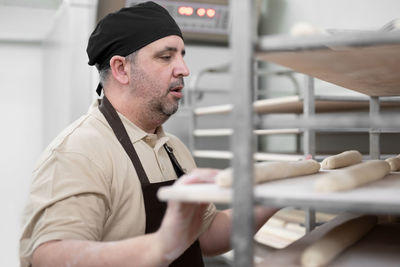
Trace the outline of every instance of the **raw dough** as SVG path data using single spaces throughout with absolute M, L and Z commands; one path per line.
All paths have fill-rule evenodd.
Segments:
M 373 228 L 377 221 L 377 216 L 366 216 L 357 217 L 343 223 L 344 224 L 339 225 L 328 232 L 320 239 L 306 248 L 301 257 L 301 263 L 303 267 L 314 267 L 323 266 L 334 260 L 335 257 L 348 247 L 355 243 L 368 233 Z
M 386 159 L 386 160 L 389 164 L 391 169 L 391 171 L 396 171 L 400 170 L 400 157 L 396 156 L 398 157 L 394 157 Z
M 362 155 L 359 151 L 355 150 L 349 150 L 333 156 L 328 157 L 323 160 L 321 164 L 321 167 L 325 169 L 333 169 L 340 168 L 356 164 L 361 162 L 362 160 Z
M 299 176 L 317 173 L 320 169 L 320 165 L 317 161 L 313 160 L 301 160 L 303 161 L 285 162 L 266 162 L 256 163 L 254 166 L 254 183 L 256 184 L 278 179 L 281 179 L 290 177 Z M 216 184 L 223 187 L 228 187 L 232 185 L 232 169 L 227 169 L 217 173 L 219 174 L 215 177 L 216 181 Z
M 390 172 L 390 164 L 383 160 L 371 160 L 340 170 L 332 171 L 323 176 L 315 181 L 314 187 L 316 191 L 323 192 L 343 191 L 352 189 L 360 186 L 364 184 L 369 183 L 382 178 Z
M 325 31 L 318 27 L 314 25 L 310 24 L 306 22 L 298 22 L 292 26 L 290 30 L 290 34 L 293 36 L 308 36 L 324 34 L 326 32 Z

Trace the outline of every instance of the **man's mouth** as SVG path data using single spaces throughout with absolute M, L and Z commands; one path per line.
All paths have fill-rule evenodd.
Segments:
M 178 87 L 171 88 L 170 91 L 171 94 L 180 99 L 181 97 L 182 99 L 183 95 L 182 91 L 183 87 L 181 86 L 176 86 Z

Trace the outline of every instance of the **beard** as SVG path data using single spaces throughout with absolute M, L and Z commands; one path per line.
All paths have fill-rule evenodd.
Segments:
M 179 77 L 177 81 L 173 82 L 169 85 L 167 93 L 164 96 L 165 101 L 157 101 L 159 102 L 159 106 L 158 111 L 167 116 L 170 116 L 177 112 L 179 105 L 180 99 L 175 99 L 175 97 L 172 101 L 168 101 L 168 96 L 171 91 L 175 88 L 179 86 L 180 87 L 184 87 L 184 82 L 183 77 Z
M 183 87 L 184 83 L 183 77 L 178 77 L 176 81 L 170 83 L 167 88 L 166 88 L 159 84 L 157 78 L 151 77 L 141 69 L 134 68 L 132 72 L 132 77 L 134 77 L 134 80 L 132 84 L 132 93 L 143 101 L 144 106 L 146 106 L 147 108 L 146 114 L 154 119 L 161 120 L 165 121 L 172 115 L 176 113 L 179 107 L 179 99 L 173 96 L 169 95 L 172 90 L 178 86 Z
M 149 107 L 151 111 L 162 116 L 166 116 L 169 117 L 177 112 L 177 111 L 179 107 L 179 100 L 172 102 L 171 101 L 167 103 L 163 101 L 159 101 L 159 99 L 151 99 L 148 104 Z

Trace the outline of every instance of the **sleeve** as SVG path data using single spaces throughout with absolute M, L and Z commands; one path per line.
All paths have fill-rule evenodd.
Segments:
M 106 179 L 103 170 L 90 159 L 79 153 L 55 152 L 34 174 L 34 178 L 23 220 L 24 225 L 20 243 L 20 250 L 21 262 L 29 262 L 33 252 L 40 244 L 52 240 L 72 239 L 87 240 L 101 240 L 103 232 L 103 227 L 110 213 L 110 184 Z

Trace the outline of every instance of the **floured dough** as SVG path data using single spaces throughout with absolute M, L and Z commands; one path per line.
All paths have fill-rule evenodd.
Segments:
M 278 179 L 304 175 L 313 174 L 319 171 L 320 165 L 317 161 L 313 160 L 301 160 L 303 161 L 285 162 L 266 162 L 256 163 L 254 166 L 254 183 L 256 184 Z M 232 169 L 227 169 L 217 173 L 219 174 L 215 177 L 216 181 L 216 184 L 223 187 L 228 187 L 232 185 Z
M 333 156 L 328 157 L 323 160 L 321 164 L 321 167 L 325 169 L 333 169 L 345 167 L 359 163 L 362 161 L 362 155 L 359 151 L 355 150 L 349 150 Z
M 386 159 L 386 160 L 389 164 L 391 169 L 391 171 L 399 171 L 400 169 L 400 157 L 396 156 L 398 157 L 394 157 Z
M 336 171 L 332 171 L 324 175 L 320 178 L 315 181 L 314 187 L 316 191 L 323 192 L 343 191 L 352 189 L 360 186 L 364 184 L 372 182 L 378 180 L 382 178 L 390 172 L 390 164 L 383 160 L 372 160 L 368 161 Z
M 344 224 L 339 225 L 328 232 L 320 239 L 305 249 L 301 257 L 301 263 L 303 267 L 314 267 L 323 266 L 334 260 L 334 258 L 348 247 L 355 243 L 368 233 L 373 228 L 377 221 L 377 216 L 366 216 L 357 217 L 343 223 Z
M 307 36 L 323 34 L 325 33 L 325 31 L 318 27 L 314 25 L 310 24 L 306 22 L 298 22 L 292 26 L 290 30 L 290 34 L 293 36 Z

